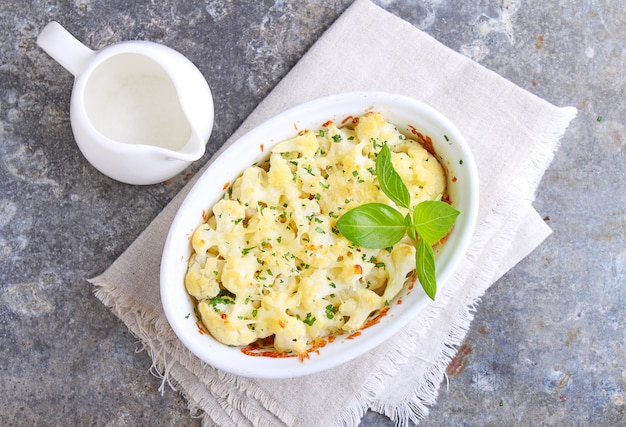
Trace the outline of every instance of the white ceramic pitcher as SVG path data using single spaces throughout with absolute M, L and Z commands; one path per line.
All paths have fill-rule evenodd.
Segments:
M 140 185 L 157 183 L 173 177 L 203 155 L 213 126 L 214 109 L 211 91 L 203 75 L 188 59 L 176 51 L 162 45 L 145 41 L 128 41 L 115 44 L 94 52 L 81 43 L 57 22 L 50 22 L 37 37 L 38 45 L 75 76 L 70 105 L 70 120 L 75 139 L 80 149 L 89 162 L 104 174 L 121 182 Z

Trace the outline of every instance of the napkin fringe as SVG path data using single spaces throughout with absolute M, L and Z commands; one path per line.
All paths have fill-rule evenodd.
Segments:
M 438 397 L 440 385 L 446 375 L 446 371 L 450 362 L 455 356 L 468 331 L 474 316 L 472 316 L 479 299 L 476 299 L 457 315 L 453 322 L 437 357 L 432 364 L 426 371 L 422 380 L 413 391 L 409 393 L 402 406 L 377 407 L 373 405 L 372 409 L 385 415 L 395 422 L 397 426 L 404 427 L 412 424 L 418 424 L 428 416 L 429 408 L 435 405 Z
M 166 342 L 152 337 L 170 337 L 169 325 L 164 317 L 155 313 L 149 314 L 145 311 L 137 311 L 133 309 L 133 304 L 125 294 L 107 282 L 103 275 L 88 280 L 94 287 L 94 295 L 118 317 L 122 320 L 134 337 L 141 343 L 141 348 L 136 349 L 137 353 L 146 351 L 152 362 L 148 370 L 152 375 L 162 381 L 158 389 L 162 396 L 165 391 L 165 384 L 169 385 L 172 391 L 179 392 L 176 387 L 177 380 L 172 378 L 171 371 L 176 364 L 176 359 L 172 356 L 173 352 L 168 350 Z M 195 397 L 203 394 L 199 392 L 193 394 L 191 385 L 182 386 L 181 393 L 188 403 L 189 412 L 191 417 L 202 417 L 202 412 L 212 417 L 206 409 L 212 406 L 199 404 Z
M 180 364 L 177 364 L 175 370 L 180 369 L 180 377 L 175 372 L 172 376 L 180 378 L 178 382 L 184 390 L 183 396 L 187 399 L 189 409 L 192 411 L 192 417 L 201 419 L 201 426 L 237 427 L 258 425 L 263 426 L 268 424 L 267 422 L 255 424 L 249 419 L 237 408 L 233 406 L 227 397 L 228 392 L 225 397 L 211 393 L 207 393 L 207 388 L 211 389 L 210 385 L 197 381 L 197 375 Z M 190 374 L 194 379 L 189 378 Z
M 396 374 L 400 365 L 408 361 L 414 348 L 411 344 L 411 338 L 405 330 L 401 330 L 398 334 L 397 344 L 387 350 L 382 357 L 382 361 L 377 366 L 377 370 L 363 385 L 362 390 L 353 397 L 346 405 L 346 409 L 336 423 L 336 426 L 349 426 L 358 425 L 366 412 L 379 395 L 381 390 L 385 385 L 389 378 Z M 420 328 L 424 323 L 428 323 L 424 320 L 420 320 Z M 387 342 L 380 345 L 386 346 Z
M 284 405 L 274 399 L 270 395 L 255 384 L 250 384 L 249 379 L 230 374 L 222 371 L 218 371 L 218 377 L 219 381 L 213 383 L 211 389 L 215 393 L 219 395 L 229 394 L 228 402 L 239 411 L 256 426 L 262 426 L 275 427 L 277 419 L 268 420 L 266 417 L 261 417 L 262 413 L 250 405 L 248 399 L 251 398 L 259 402 L 259 404 L 286 425 L 294 426 L 299 424 L 298 419 L 284 408 Z M 236 387 L 241 393 L 234 395 L 229 395 L 232 387 Z

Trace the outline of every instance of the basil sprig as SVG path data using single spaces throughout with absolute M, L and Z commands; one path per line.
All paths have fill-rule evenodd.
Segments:
M 398 206 L 408 209 L 409 213 L 405 215 L 391 206 L 381 203 L 369 203 L 356 207 L 340 217 L 336 225 L 341 234 L 356 245 L 366 248 L 377 249 L 392 247 L 407 235 L 416 243 L 416 271 L 419 281 L 427 295 L 434 301 L 437 289 L 434 254 L 432 246 L 446 236 L 454 224 L 460 212 L 447 203 L 438 200 L 424 201 L 411 208 L 410 192 L 393 166 L 389 147 L 385 143 L 376 157 L 376 172 L 381 190 Z

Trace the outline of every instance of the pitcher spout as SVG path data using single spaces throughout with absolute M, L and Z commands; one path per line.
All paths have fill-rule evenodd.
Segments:
M 181 54 L 168 48 L 161 46 L 161 51 L 167 50 L 167 57 L 163 57 L 160 64 L 169 76 L 177 95 L 179 105 L 191 129 L 191 135 L 187 144 L 179 151 L 180 155 L 188 158 L 196 156 L 195 161 L 203 155 L 214 124 L 214 107 L 212 93 L 206 79 L 194 64 Z
M 190 138 L 184 146 L 178 150 L 168 150 L 166 157 L 187 162 L 193 162 L 199 160 L 204 154 L 206 150 L 206 141 L 192 125 Z

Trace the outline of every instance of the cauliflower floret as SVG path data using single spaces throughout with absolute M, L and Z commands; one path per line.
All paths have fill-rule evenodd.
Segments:
M 337 306 L 327 299 L 322 299 L 309 311 L 303 316 L 306 321 L 306 315 L 311 313 L 309 317 L 310 321 L 306 325 L 307 334 L 310 340 L 319 338 L 323 338 L 336 333 L 341 330 L 344 322 L 343 316 L 337 313 Z
M 446 185 L 445 174 L 441 165 L 434 156 L 418 143 L 412 141 L 403 143 L 397 147 L 398 152 L 392 152 L 392 160 L 394 167 L 408 188 L 411 194 L 411 200 L 416 204 L 425 200 L 433 200 L 444 193 Z
M 198 305 L 198 309 L 202 321 L 214 338 L 227 345 L 232 345 L 236 346 L 249 344 L 253 342 L 258 338 L 254 331 L 248 327 L 250 321 L 245 319 L 251 316 L 252 304 L 242 304 L 227 298 L 220 299 L 223 301 L 232 301 L 232 303 L 228 302 L 219 302 L 219 298 L 212 300 L 203 300 Z
M 236 201 L 221 199 L 213 208 L 213 215 L 209 221 L 214 224 L 214 228 L 208 224 L 203 224 L 194 231 L 191 242 L 195 252 L 201 255 L 211 251 L 217 252 L 225 258 L 232 254 L 236 255 L 240 253 L 245 244 L 245 237 L 243 223 L 246 217 L 244 206 Z
M 302 157 L 313 158 L 319 147 L 319 145 L 315 134 L 308 132 L 304 132 L 303 134 L 291 139 L 276 144 L 272 150 L 272 153 L 289 153 L 294 152 L 301 153 Z
M 340 272 L 337 276 L 337 279 L 341 282 L 351 287 L 357 282 L 368 276 L 371 271 L 376 265 L 368 260 L 372 257 L 369 254 L 376 252 L 376 250 L 363 249 L 363 252 L 355 251 L 343 256 L 342 260 L 337 263 L 337 267 L 341 268 Z
M 226 261 L 222 270 L 221 279 L 223 287 L 237 296 L 241 298 L 245 298 L 250 295 L 256 293 L 257 288 L 254 284 L 256 281 L 254 275 L 259 264 L 253 256 L 231 256 Z
M 326 319 L 331 319 L 333 316 L 325 316 L 326 307 L 332 302 L 330 300 L 337 290 L 337 285 L 328 278 L 328 271 L 324 269 L 316 269 L 308 276 L 301 278 L 298 287 L 298 291 L 301 296 L 301 304 L 297 307 L 291 310 L 292 314 L 296 314 L 302 318 L 310 317 L 312 316 L 318 319 L 322 322 Z M 329 309 L 331 315 L 335 310 Z M 308 326 L 313 326 L 311 321 Z
M 334 290 L 329 284 L 329 282 L 326 276 L 326 271 L 322 269 L 315 269 L 311 275 L 301 278 L 298 287 L 298 289 L 301 295 L 301 300 L 305 309 L 309 309 L 314 306 L 318 302 L 333 292 Z
M 339 307 L 339 313 L 344 316 L 350 316 L 349 320 L 343 325 L 342 329 L 346 331 L 353 331 L 361 328 L 371 313 L 383 307 L 383 299 L 373 291 L 366 289 L 359 289 L 348 299 L 343 302 Z
M 337 310 L 334 303 L 331 301 L 332 297 L 337 290 L 337 285 L 329 280 L 327 276 L 327 271 L 323 269 L 316 269 L 311 275 L 301 279 L 298 288 L 301 295 L 301 302 L 298 306 L 291 309 L 290 313 L 295 315 L 305 323 L 307 332 L 310 339 L 314 339 L 327 336 L 335 332 L 340 329 L 343 323 L 343 317 L 335 314 Z
M 252 214 L 257 205 L 260 200 L 264 200 L 263 196 L 264 196 L 262 189 L 268 187 L 266 186 L 267 178 L 265 170 L 257 166 L 253 166 L 246 169 L 240 177 L 235 180 L 232 190 L 232 198 L 235 200 L 247 200 L 247 206 L 238 203 L 248 216 Z
M 198 257 L 193 256 L 187 274 L 184 279 L 185 286 L 189 294 L 199 300 L 207 298 L 212 298 L 218 294 L 220 289 L 219 285 L 221 277 L 221 271 L 224 264 L 214 257 L 208 257 L 203 264 L 199 262 Z
M 275 285 L 276 289 L 274 289 L 263 296 L 260 303 L 260 307 L 255 311 L 254 322 L 254 329 L 260 339 L 274 334 L 274 347 L 279 351 L 300 353 L 305 351 L 308 341 L 305 325 L 293 315 L 287 313 L 288 308 L 300 306 L 301 296 L 297 291 L 297 284 L 295 280 L 290 280 L 286 282 L 281 282 L 278 280 Z
M 293 210 L 293 218 L 294 222 L 298 229 L 298 235 L 308 232 L 308 227 L 306 227 L 309 222 L 309 218 L 313 218 L 320 215 L 320 206 L 315 200 L 303 199 L 290 206 Z
M 192 235 L 191 243 L 195 253 L 196 253 L 200 256 L 204 257 L 207 252 L 213 248 L 217 248 L 217 247 L 221 242 L 221 233 L 216 231 L 209 226 L 204 224 L 197 228 Z
M 278 153 L 273 153 L 270 157 L 270 168 L 267 174 L 268 185 L 265 190 L 267 199 L 266 201 L 268 205 L 279 205 L 281 198 L 288 200 L 298 199 L 300 191 L 297 184 L 293 178 L 293 173 L 288 160 L 283 157 Z
M 302 353 L 307 349 L 308 338 L 306 328 L 303 322 L 291 316 L 286 316 L 279 321 L 279 327 L 276 329 L 274 341 L 274 346 L 278 351 Z
M 374 264 L 374 268 L 371 269 L 367 275 L 362 278 L 361 282 L 366 284 L 367 288 L 371 290 L 375 290 L 379 289 L 383 287 L 387 284 L 388 277 L 387 266 L 391 261 L 390 254 L 386 251 L 379 251 L 376 257 L 376 264 Z
M 393 125 L 385 121 L 384 117 L 379 113 L 369 113 L 360 117 L 355 130 L 360 141 L 366 141 L 368 144 L 364 147 L 367 147 L 369 152 L 377 152 L 381 145 L 386 142 L 391 146 L 401 140 L 398 138 L 399 133 Z
M 216 231 L 223 233 L 231 233 L 239 231 L 242 226 L 241 222 L 245 217 L 245 209 L 240 203 L 234 200 L 228 200 L 222 199 L 214 206 L 213 211 L 216 222 Z
M 391 262 L 386 264 L 389 279 L 382 298 L 386 301 L 391 301 L 402 289 L 407 279 L 407 275 L 415 269 L 415 249 L 413 246 L 405 244 L 397 244 L 391 252 Z

